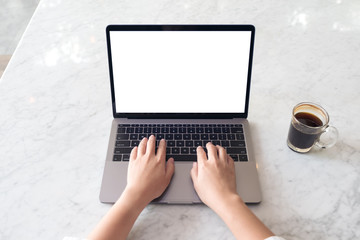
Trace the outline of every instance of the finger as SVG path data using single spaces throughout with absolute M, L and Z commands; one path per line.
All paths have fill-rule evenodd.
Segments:
M 131 151 L 130 157 L 130 161 L 135 160 L 137 158 L 137 154 L 138 148 L 136 145 Z
M 158 160 L 161 160 L 165 162 L 166 150 L 166 143 L 164 139 L 160 139 L 162 140 L 159 143 L 159 144 L 156 155 L 158 158 Z
M 174 173 L 175 169 L 174 159 L 173 158 L 169 158 L 169 159 L 166 164 L 166 173 L 165 173 L 167 181 L 168 181 L 168 185 L 169 184 Z
M 216 161 L 217 159 L 218 161 L 218 152 L 216 147 L 210 142 L 206 144 L 206 147 L 208 151 L 208 159 L 211 160 L 212 160 L 212 159 Z
M 193 166 L 190 172 L 190 173 L 193 183 L 195 183 L 196 179 L 197 181 L 198 173 L 198 164 L 197 162 L 193 162 Z
M 221 162 L 228 163 L 228 156 L 226 151 L 225 148 L 222 147 L 218 145 L 216 146 L 218 153 L 219 159 Z
M 147 138 L 143 138 L 140 143 L 138 147 L 138 154 L 143 155 L 146 153 L 146 148 L 148 139 Z
M 198 146 L 197 149 L 197 163 L 200 164 L 204 165 L 207 160 L 207 158 L 206 154 L 204 150 L 201 146 Z
M 148 142 L 147 143 L 146 154 L 151 155 L 155 155 L 155 147 L 156 139 L 154 135 L 151 135 L 149 138 Z
M 231 168 L 234 169 L 235 169 L 235 163 L 231 156 L 229 154 L 227 160 L 228 158 L 228 162 Z

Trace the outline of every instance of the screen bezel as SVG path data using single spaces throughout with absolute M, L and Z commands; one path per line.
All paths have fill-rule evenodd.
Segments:
M 254 43 L 255 27 L 252 25 L 108 25 L 106 28 L 106 34 L 108 57 L 109 72 L 110 76 L 111 97 L 113 114 L 114 118 L 161 118 L 176 119 L 217 118 L 247 118 L 248 112 L 252 66 Z M 116 103 L 114 85 L 112 61 L 110 38 L 110 31 L 250 31 L 251 34 L 249 60 L 245 105 L 245 113 L 120 113 L 116 112 Z

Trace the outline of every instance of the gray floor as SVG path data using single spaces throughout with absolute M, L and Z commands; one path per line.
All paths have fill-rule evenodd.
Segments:
M 12 55 L 24 32 L 38 4 L 40 0 L 0 0 L 0 55 Z

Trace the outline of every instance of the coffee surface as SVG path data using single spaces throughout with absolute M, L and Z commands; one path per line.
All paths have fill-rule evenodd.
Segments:
M 300 122 L 310 127 L 319 127 L 323 125 L 323 122 L 316 116 L 310 113 L 302 112 L 300 112 L 295 114 L 295 118 Z

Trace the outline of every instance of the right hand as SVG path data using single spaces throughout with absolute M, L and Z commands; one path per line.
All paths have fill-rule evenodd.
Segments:
M 234 196 L 238 196 L 236 189 L 236 184 L 235 167 L 233 159 L 229 156 L 224 148 L 219 146 L 215 146 L 211 143 L 207 143 L 206 147 L 208 151 L 208 160 L 206 154 L 202 147 L 197 147 L 197 162 L 194 162 L 191 171 L 191 175 L 194 185 L 195 190 L 202 201 L 211 208 L 216 211 L 216 207 L 220 205 L 225 200 Z

